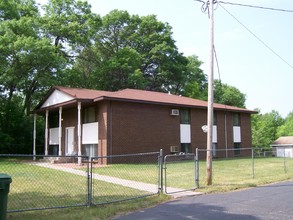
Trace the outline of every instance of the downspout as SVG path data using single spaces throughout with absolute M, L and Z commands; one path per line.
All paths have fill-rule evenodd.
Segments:
M 48 153 L 48 120 L 49 112 L 50 111 L 46 110 L 45 125 L 45 154 L 47 157 Z
M 33 160 L 36 160 L 36 156 L 35 158 L 36 152 L 36 113 L 34 113 L 34 117 L 33 128 L 33 153 L 34 157 L 33 155 Z
M 77 133 L 78 137 L 78 165 L 81 165 L 81 154 L 82 156 L 81 149 L 81 102 L 78 102 L 78 126 L 77 124 L 78 130 L 78 135 Z
M 58 155 L 61 156 L 62 154 L 61 146 L 63 145 L 61 145 L 62 137 L 62 107 L 59 107 L 59 150 Z

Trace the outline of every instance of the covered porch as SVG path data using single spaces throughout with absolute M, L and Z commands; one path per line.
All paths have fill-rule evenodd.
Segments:
M 92 100 L 84 99 L 78 99 L 58 90 L 54 90 L 51 94 L 42 101 L 36 108 L 34 112 L 33 141 L 33 154 L 36 155 L 36 120 L 38 116 L 44 117 L 45 126 L 44 131 L 44 155 L 47 156 L 51 155 L 58 156 L 80 156 L 84 155 L 92 157 L 98 155 L 99 128 L 98 118 L 96 114 L 97 106 L 94 106 Z

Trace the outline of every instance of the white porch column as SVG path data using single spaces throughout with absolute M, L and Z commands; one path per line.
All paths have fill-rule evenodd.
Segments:
M 81 150 L 81 102 L 78 102 L 78 126 L 77 124 L 78 128 L 78 157 L 79 155 L 78 161 L 78 165 L 81 165 L 81 158 L 80 156 L 82 155 Z
M 61 146 L 62 140 L 62 107 L 59 107 L 59 136 L 58 134 L 59 140 L 59 151 L 58 155 L 61 156 L 62 154 Z
M 45 126 L 45 154 L 47 157 L 48 153 L 48 120 L 49 112 L 50 111 L 46 110 Z
M 34 113 L 34 117 L 33 132 L 33 156 L 34 154 L 33 160 L 36 160 L 36 156 L 35 158 L 36 152 L 36 113 Z

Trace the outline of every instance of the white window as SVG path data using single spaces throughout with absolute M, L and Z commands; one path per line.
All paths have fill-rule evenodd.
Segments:
M 88 156 L 89 157 L 94 157 L 98 156 L 98 144 L 88 144 L 84 145 L 84 155 Z
M 94 122 L 96 123 L 87 123 L 82 125 L 82 144 L 98 144 L 98 135 L 99 137 L 98 130 L 98 122 Z
M 84 123 L 89 123 L 96 122 L 95 109 L 94 107 L 88 107 L 90 108 L 85 108 L 84 111 Z

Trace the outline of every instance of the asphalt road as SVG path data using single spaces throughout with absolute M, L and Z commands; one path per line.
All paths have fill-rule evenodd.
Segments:
M 158 205 L 158 206 L 115 218 L 119 220 L 176 220 L 181 219 L 196 220 L 200 219 L 209 220 L 219 219 L 248 220 L 257 220 L 261 219 L 270 220 L 272 219 L 285 220 L 293 219 L 293 181 L 270 185 L 262 186 L 240 191 L 226 193 L 202 195 L 182 198 Z

